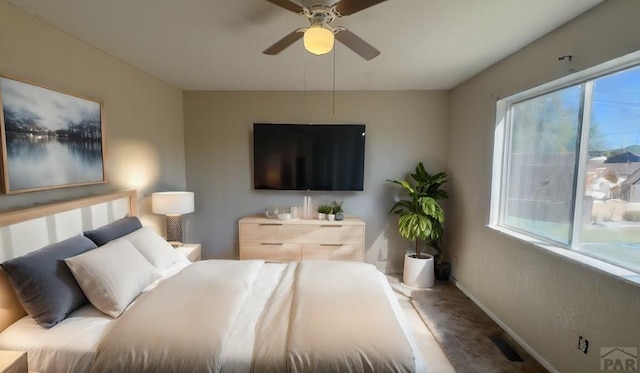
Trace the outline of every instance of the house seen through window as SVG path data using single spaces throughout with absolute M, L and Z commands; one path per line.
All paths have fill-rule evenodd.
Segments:
M 498 172 L 494 172 L 494 193 L 492 205 L 492 224 L 526 235 L 549 244 L 573 250 L 640 273 L 640 64 L 614 71 L 610 68 L 605 72 L 585 80 L 546 86 L 544 91 L 536 90 L 502 100 L 498 105 L 499 124 L 496 131 L 496 155 Z

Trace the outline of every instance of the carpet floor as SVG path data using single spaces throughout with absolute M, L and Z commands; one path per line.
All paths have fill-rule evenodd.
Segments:
M 451 364 L 458 373 L 474 373 L 481 372 L 500 373 L 523 372 L 529 373 L 548 372 L 545 368 L 536 361 L 474 303 L 452 283 L 437 282 L 436 287 L 429 289 L 412 291 L 412 303 L 448 358 Z M 520 357 L 522 361 L 511 361 L 507 356 L 515 357 L 514 352 Z

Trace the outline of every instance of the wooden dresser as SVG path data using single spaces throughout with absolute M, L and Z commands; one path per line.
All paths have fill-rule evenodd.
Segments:
M 239 253 L 240 259 L 263 259 L 270 262 L 287 262 L 307 260 L 327 260 L 364 261 L 364 249 L 365 223 L 358 218 L 348 217 L 341 221 L 326 221 L 314 219 L 299 219 L 286 221 L 266 218 L 262 216 L 247 216 L 239 220 Z

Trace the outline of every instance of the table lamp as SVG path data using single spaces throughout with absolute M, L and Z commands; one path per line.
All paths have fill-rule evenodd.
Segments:
M 183 227 L 182 214 L 194 212 L 194 193 L 183 191 L 172 191 L 168 192 L 160 192 L 152 193 L 152 212 L 158 214 L 162 214 L 166 216 L 166 239 L 175 247 L 182 246 L 183 232 Z

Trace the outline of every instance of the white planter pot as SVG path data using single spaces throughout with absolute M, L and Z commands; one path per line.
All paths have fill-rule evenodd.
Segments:
M 330 221 L 334 221 L 335 219 L 335 214 L 327 214 L 327 220 Z
M 413 254 L 406 254 L 404 262 L 403 281 L 406 285 L 417 288 L 431 288 L 434 284 L 434 257 L 428 254 L 421 254 L 421 259 L 409 256 Z
M 320 220 L 325 220 L 326 216 L 326 214 L 324 213 L 318 213 L 317 219 Z

